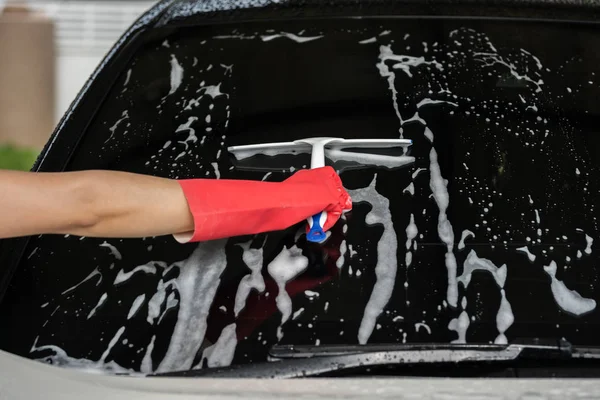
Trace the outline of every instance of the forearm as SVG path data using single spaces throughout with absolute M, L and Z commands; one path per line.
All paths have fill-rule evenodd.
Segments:
M 30 235 L 40 233 L 69 233 L 83 236 L 106 237 L 132 237 L 155 236 L 187 231 L 193 229 L 193 221 L 188 209 L 185 198 L 177 181 L 149 176 L 109 171 L 96 171 L 74 172 L 56 174 L 50 173 L 25 173 L 0 171 L 0 238 L 6 237 Z
M 0 171 L 0 238 L 45 234 L 71 234 L 94 237 L 142 237 L 186 233 L 176 237 L 181 242 L 219 239 L 225 237 L 249 235 L 287 228 L 324 210 L 328 219 L 323 228 L 328 229 L 335 223 L 343 211 L 351 209 L 351 200 L 345 191 L 339 177 L 331 167 L 309 170 L 302 170 L 280 183 L 200 179 L 181 181 L 131 173 L 106 171 L 90 171 L 59 173 L 32 173 Z

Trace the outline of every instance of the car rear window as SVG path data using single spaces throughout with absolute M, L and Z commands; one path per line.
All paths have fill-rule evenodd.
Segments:
M 0 309 L 3 321 L 1 348 L 35 359 L 69 367 L 124 373 L 157 373 L 266 361 L 269 349 L 276 344 L 343 344 L 437 342 L 500 343 L 536 337 L 565 338 L 575 344 L 597 345 L 598 313 L 596 305 L 598 275 L 596 245 L 598 226 L 599 89 L 600 35 L 595 26 L 544 22 L 432 19 L 345 19 L 251 23 L 213 27 L 184 27 L 137 50 L 98 108 L 67 169 L 112 169 L 176 178 L 246 179 L 280 181 L 309 164 L 309 155 L 256 156 L 246 169 L 227 152 L 229 146 L 294 140 L 317 136 L 352 138 L 409 138 L 415 163 L 395 170 L 376 165 L 340 172 L 355 208 L 333 228 L 325 245 L 307 244 L 301 225 L 282 232 L 197 244 L 179 245 L 170 237 L 118 240 L 46 235 L 32 238 Z M 306 268 L 292 268 L 304 259 Z

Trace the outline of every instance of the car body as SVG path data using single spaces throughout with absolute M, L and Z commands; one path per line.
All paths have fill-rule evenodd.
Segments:
M 306 242 L 303 226 L 256 236 L 181 246 L 170 237 L 110 240 L 48 235 L 2 242 L 0 261 L 7 266 L 2 282 L 0 346 L 8 352 L 65 367 L 127 375 L 170 375 L 159 378 L 92 377 L 32 364 L 44 376 L 103 383 L 108 387 L 163 387 L 166 392 L 187 377 L 276 377 L 302 348 L 308 360 L 324 356 L 323 349 L 344 356 L 377 351 L 445 351 L 443 358 L 418 355 L 410 363 L 385 358 L 384 373 L 362 360 L 350 376 L 597 376 L 597 251 L 597 189 L 595 151 L 599 113 L 597 102 L 597 6 L 546 2 L 434 3 L 404 2 L 201 2 L 162 1 L 136 22 L 104 59 L 61 122 L 34 168 L 38 171 L 114 169 L 174 178 L 252 179 L 278 181 L 309 165 L 308 154 L 263 154 L 245 163 L 228 155 L 228 146 L 289 141 L 322 136 L 351 139 L 410 138 L 413 163 L 397 169 L 360 160 L 351 166 L 332 161 L 354 201 L 354 208 L 332 229 L 329 240 L 321 245 Z M 519 357 L 480 363 L 475 355 L 456 360 L 459 349 L 472 352 L 506 351 L 513 342 L 559 352 L 539 355 L 543 361 L 523 362 Z M 345 374 L 345 362 L 312 373 L 309 361 L 300 360 L 292 376 Z M 588 349 L 589 360 L 569 359 L 571 346 Z M 445 383 L 429 380 L 436 387 L 429 393 L 417 382 L 414 391 L 433 396 Z M 6 361 L 27 370 L 28 362 L 7 356 Z M 291 269 L 297 260 L 306 260 L 295 272 Z

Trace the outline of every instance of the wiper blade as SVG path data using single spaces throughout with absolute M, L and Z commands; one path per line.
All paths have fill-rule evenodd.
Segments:
M 543 354 L 544 358 L 571 356 L 571 345 L 567 342 L 560 342 L 555 345 L 547 344 L 532 345 L 522 344 L 499 345 L 491 344 L 459 344 L 437 343 L 377 345 L 337 345 L 315 346 L 277 345 L 272 348 L 269 353 L 269 361 L 277 361 L 291 359 L 353 355 L 380 355 L 387 359 L 391 358 L 398 363 L 426 363 L 484 361 L 508 361 L 516 359 L 525 351 L 529 353 L 534 352 Z
M 575 348 L 565 340 L 541 342 L 537 341 L 526 343 L 514 343 L 506 345 L 486 344 L 458 344 L 436 343 L 376 345 L 326 345 L 320 346 L 276 345 L 269 351 L 269 362 L 173 373 L 169 376 L 192 376 L 254 378 L 290 378 L 316 376 L 339 371 L 390 365 L 441 364 L 446 363 L 486 363 L 507 362 L 519 360 L 545 360 L 583 358 L 600 360 L 600 348 Z

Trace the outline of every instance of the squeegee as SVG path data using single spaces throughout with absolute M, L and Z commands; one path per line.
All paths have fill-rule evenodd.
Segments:
M 412 140 L 406 139 L 349 139 L 325 137 L 300 139 L 292 142 L 283 142 L 234 146 L 228 148 L 229 152 L 239 161 L 258 155 L 275 156 L 285 154 L 295 155 L 305 153 L 311 154 L 310 169 L 324 167 L 326 157 L 334 162 L 341 161 L 355 162 L 360 167 L 366 167 L 378 166 L 386 168 L 396 168 L 413 163 L 415 159 L 407 154 L 409 148 L 412 144 Z M 319 243 L 323 242 L 327 237 L 323 229 L 323 225 L 327 219 L 327 213 L 324 211 L 308 219 L 309 229 L 307 236 L 307 241 Z M 355 151 L 346 151 L 350 149 L 392 149 L 395 148 L 402 148 L 402 155 L 397 156 L 381 155 Z

